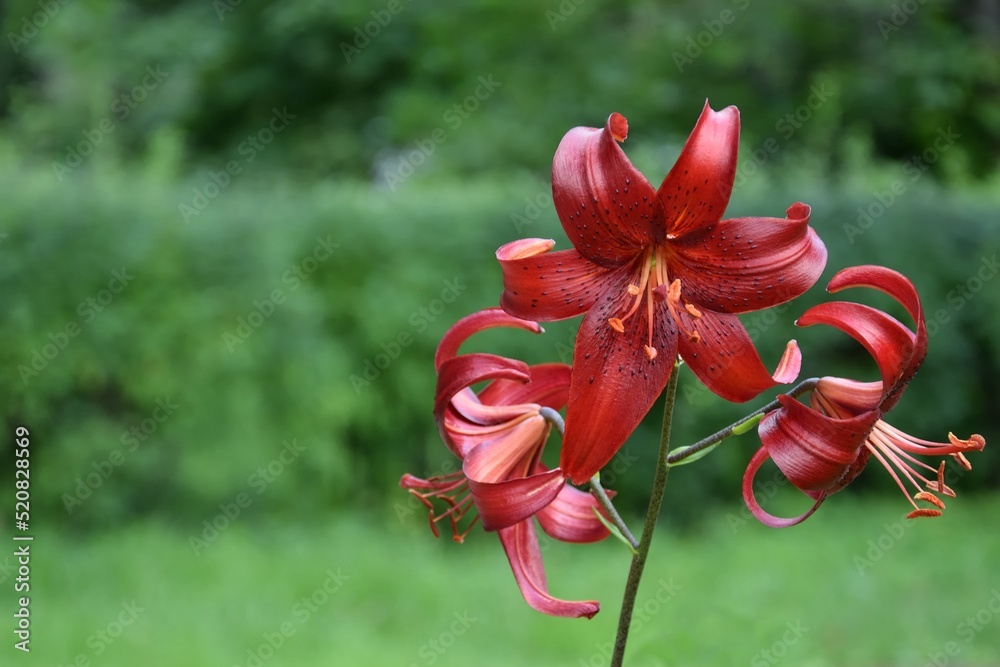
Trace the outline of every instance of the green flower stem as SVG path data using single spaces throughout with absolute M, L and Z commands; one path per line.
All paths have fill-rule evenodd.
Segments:
M 675 364 L 667 386 L 660 445 L 653 487 L 640 543 L 636 554 L 632 560 L 624 593 L 611 667 L 622 667 L 634 606 L 639 585 L 650 548 L 653 534 L 661 506 L 669 469 L 667 462 L 671 427 L 679 374 L 677 364 Z
M 763 415 L 780 407 L 780 401 L 774 400 L 761 408 L 749 414 L 738 421 L 692 445 L 677 450 L 667 456 L 666 461 L 668 466 L 675 465 L 705 449 L 712 447 L 726 438 L 746 431 L 741 426 L 753 427 L 747 423 L 753 420 L 759 420 Z M 810 378 L 800 383 L 786 394 L 794 398 L 815 388 L 819 378 Z
M 638 548 L 638 542 L 614 506 L 600 482 L 599 475 L 595 475 L 590 482 L 591 491 L 605 510 L 609 519 L 625 538 L 633 549 Z M 554 426 L 561 436 L 564 436 L 565 423 L 558 411 L 548 407 L 542 407 L 538 413 Z
M 590 486 L 591 492 L 605 510 L 609 519 L 625 538 L 634 550 L 638 548 L 639 543 L 631 532 L 626 524 L 612 503 L 605 490 L 600 483 L 599 473 L 590 480 Z

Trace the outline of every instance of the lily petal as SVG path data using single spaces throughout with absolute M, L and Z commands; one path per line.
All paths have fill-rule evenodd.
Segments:
M 618 144 L 626 138 L 628 131 L 627 119 L 620 114 L 613 112 L 602 129 L 582 127 L 573 128 L 564 136 L 555 153 L 552 170 L 552 189 L 555 208 L 567 236 L 582 256 L 597 264 L 608 267 L 618 266 L 633 258 L 644 246 L 664 239 L 663 208 L 653 188 L 646 179 L 631 163 Z
M 663 301 L 656 303 L 654 312 L 653 344 L 657 352 L 655 359 L 650 360 L 645 350 L 649 333 L 649 319 L 645 308 L 638 309 L 624 332 L 618 333 L 608 323 L 609 318 L 621 312 L 629 297 L 624 294 L 606 296 L 584 318 L 576 338 L 564 442 L 559 465 L 576 484 L 584 484 L 611 459 L 648 412 L 666 384 L 674 365 L 677 347 L 676 325 Z
M 501 378 L 527 382 L 530 378 L 528 365 L 523 362 L 485 353 L 470 353 L 449 359 L 440 366 L 435 395 L 434 414 L 440 425 L 445 408 L 450 404 L 452 398 L 463 389 L 481 381 Z
M 559 410 L 566 406 L 568 398 L 568 392 L 571 376 L 571 369 L 568 365 L 559 363 L 546 363 L 529 367 L 530 381 L 526 383 L 508 380 L 496 380 L 485 387 L 478 397 L 482 402 L 495 406 L 508 406 L 533 403 Z
M 680 313 L 684 327 L 689 331 L 696 330 L 701 338 L 696 342 L 685 336 L 680 336 L 679 353 L 695 375 L 714 393 L 727 400 L 735 402 L 745 402 L 777 384 L 793 381 L 797 375 L 801 364 L 801 354 L 794 342 L 788 345 L 774 375 L 770 374 L 765 367 L 745 328 L 736 315 L 723 314 L 705 310 L 697 319 L 684 312 Z
M 510 315 L 500 308 L 490 308 L 473 313 L 462 318 L 449 329 L 442 338 L 438 346 L 435 357 L 435 369 L 439 371 L 442 364 L 447 360 L 456 356 L 459 348 L 465 340 L 474 334 L 485 329 L 503 326 L 521 328 L 538 334 L 543 330 L 536 322 L 524 320 Z
M 916 348 L 916 336 L 904 325 L 886 313 L 863 304 L 848 302 L 826 302 L 808 309 L 795 323 L 800 326 L 810 326 L 816 324 L 826 324 L 846 333 L 862 344 L 875 360 L 881 374 L 884 391 L 889 392 L 900 383 Z
M 484 529 L 488 531 L 499 530 L 529 519 L 554 500 L 565 485 L 566 478 L 562 470 L 557 468 L 547 472 L 496 483 L 478 481 L 471 476 L 470 469 L 475 467 L 477 462 L 470 466 L 470 457 L 483 446 L 470 453 L 463 466 L 463 470 L 467 476 L 470 492 L 482 519 Z
M 581 315 L 589 309 L 606 288 L 620 284 L 625 269 L 610 269 L 591 262 L 575 250 L 548 252 L 554 242 L 540 239 L 524 239 L 506 244 L 497 250 L 496 256 L 502 268 L 504 289 L 500 302 L 502 308 L 512 314 L 541 321 L 553 321 Z
M 687 299 L 709 310 L 726 313 L 743 313 L 776 306 L 799 296 L 815 284 L 825 267 L 827 256 L 826 247 L 809 225 L 810 207 L 797 202 L 787 209 L 787 218 L 736 218 L 699 228 L 671 240 L 670 246 L 674 254 L 671 263 L 672 277 L 680 279 Z
M 566 542 L 581 543 L 595 542 L 605 539 L 610 533 L 593 511 L 603 511 L 595 496 L 565 484 L 553 502 L 538 512 L 537 517 L 544 531 L 552 537 Z
M 524 414 L 533 407 L 536 412 L 539 406 L 533 406 L 529 403 L 515 404 L 498 404 L 493 401 L 484 402 L 468 387 L 453 396 L 450 408 L 446 410 L 445 417 L 449 424 L 449 428 L 461 429 L 465 428 L 461 422 L 485 426 L 501 425 Z M 511 386 L 526 387 L 527 383 L 520 383 L 508 380 L 496 380 L 488 386 L 492 386 L 498 382 L 506 382 Z
M 740 126 L 739 111 L 734 105 L 717 112 L 712 110 L 707 99 L 702 112 L 677 161 L 658 189 L 657 194 L 665 209 L 668 237 L 673 238 L 716 223 L 722 219 L 731 195 L 736 171 Z
M 791 518 L 782 518 L 776 517 L 762 509 L 756 499 L 753 487 L 753 481 L 760 467 L 769 457 L 766 447 L 761 447 L 750 461 L 744 475 L 742 489 L 744 500 L 751 513 L 763 524 L 773 528 L 783 528 L 797 525 L 813 514 L 826 498 L 826 494 L 822 492 L 804 492 L 812 498 L 815 502 L 811 508 L 801 515 Z
M 528 520 L 500 530 L 498 534 L 520 590 L 528 605 L 540 612 L 554 616 L 575 618 L 584 617 L 591 618 L 601 609 L 597 601 L 585 601 L 575 602 L 560 600 L 549 595 L 540 549 L 534 524 Z
M 903 305 L 913 319 L 917 327 L 914 349 L 907 364 L 894 387 L 886 389 L 887 395 L 883 403 L 883 412 L 890 410 L 898 401 L 903 391 L 913 377 L 925 358 L 927 350 L 927 339 L 926 326 L 918 293 L 912 282 L 902 274 L 882 266 L 872 265 L 863 265 L 842 270 L 835 275 L 828 286 L 828 290 L 832 293 L 852 287 L 864 286 L 879 290 L 891 296 Z
M 847 483 L 843 478 L 859 456 L 869 433 L 879 417 L 878 411 L 873 411 L 843 419 L 835 419 L 822 415 L 785 394 L 777 397 L 783 408 L 766 414 L 758 426 L 758 434 L 771 457 L 788 480 L 798 488 L 807 491 L 830 491 Z

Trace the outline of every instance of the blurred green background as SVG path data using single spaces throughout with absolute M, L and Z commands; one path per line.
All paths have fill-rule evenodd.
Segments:
M 672 165 L 706 98 L 716 109 L 735 103 L 743 120 L 739 171 L 728 215 L 781 215 L 794 200 L 807 202 L 831 256 L 820 286 L 787 307 L 744 317 L 770 366 L 792 336 L 805 350 L 804 374 L 874 378 L 873 364 L 859 346 L 831 329 L 794 330 L 793 318 L 824 297 L 821 286 L 840 267 L 876 261 L 909 274 L 921 292 L 932 338 L 928 360 L 890 420 L 903 431 L 934 440 L 976 432 L 997 439 L 1000 306 L 996 255 L 1000 247 L 1000 1 L 603 2 L 326 2 L 11 0 L 0 7 L 5 44 L 0 47 L 0 292 L 8 301 L 0 332 L 4 432 L 24 424 L 31 431 L 34 631 L 31 656 L 5 646 L 16 664 L 431 665 L 607 665 L 600 644 L 611 641 L 628 557 L 618 545 L 545 549 L 555 595 L 599 598 L 604 611 L 592 622 L 545 619 L 523 605 L 495 538 L 477 530 L 464 546 L 432 539 L 421 508 L 397 487 L 401 473 L 428 474 L 451 464 L 431 419 L 433 351 L 441 334 L 460 316 L 497 303 L 501 285 L 493 250 L 516 237 L 542 236 L 568 247 L 552 207 L 548 173 L 558 140 L 572 125 L 600 126 L 613 110 L 629 117 L 628 154 L 655 185 Z M 1000 665 L 1000 543 L 995 532 L 1000 456 L 993 447 L 974 457 L 972 473 L 949 472 L 960 495 L 936 522 L 900 523 L 908 505 L 877 465 L 801 527 L 775 532 L 749 522 L 738 493 L 742 470 L 758 442 L 751 433 L 670 477 L 661 535 L 639 600 L 658 601 L 630 651 L 631 664 Z M 660 418 L 656 409 L 603 476 L 632 522 L 645 507 Z M 756 407 L 724 404 L 683 372 L 674 444 L 694 442 Z M 545 335 L 487 332 L 468 345 L 537 362 L 571 359 L 575 321 L 547 325 Z M 759 475 L 772 510 L 792 512 L 803 504 L 767 467 Z M 13 435 L 4 447 L 2 518 L 13 525 Z M 14 599 L 12 557 L 0 559 L 3 599 Z M 664 603 L 656 586 L 671 579 L 681 588 Z M 891 302 L 858 292 L 851 297 L 892 308 Z

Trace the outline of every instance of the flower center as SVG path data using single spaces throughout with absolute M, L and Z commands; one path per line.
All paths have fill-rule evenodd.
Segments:
M 647 323 L 647 344 L 643 347 L 649 360 L 656 359 L 657 351 L 653 344 L 654 307 L 656 302 L 666 300 L 668 311 L 678 326 L 680 331 L 693 342 L 700 341 L 700 335 L 693 324 L 690 331 L 686 328 L 681 315 L 682 311 L 694 319 L 701 317 L 701 312 L 691 303 L 682 301 L 682 285 L 680 279 L 668 280 L 666 254 L 657 247 L 651 247 L 644 258 L 639 284 L 632 283 L 627 286 L 627 293 L 635 299 L 628 311 L 621 317 L 609 318 L 608 323 L 616 332 L 625 333 L 625 323 L 638 312 L 644 301 L 646 305 Z

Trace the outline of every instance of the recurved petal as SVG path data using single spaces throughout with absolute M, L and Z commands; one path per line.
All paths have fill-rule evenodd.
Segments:
M 693 318 L 685 311 L 680 313 L 685 329 L 698 332 L 698 341 L 693 341 L 683 333 L 679 338 L 679 353 L 695 375 L 716 395 L 733 402 L 745 402 L 777 384 L 791 382 L 797 377 L 801 364 L 801 354 L 794 340 L 789 342 L 773 376 L 767 371 L 746 330 L 736 315 L 724 314 L 703 310 L 700 317 Z
M 879 407 L 883 391 L 882 381 L 862 382 L 848 379 L 832 377 L 821 377 L 818 382 L 815 390 L 811 396 L 811 401 L 814 408 L 819 404 L 817 395 L 821 395 L 827 399 L 826 403 L 842 414 L 832 414 L 828 416 L 841 418 L 874 410 Z
M 878 265 L 863 265 L 842 270 L 835 275 L 828 286 L 828 291 L 834 293 L 847 288 L 862 286 L 874 288 L 891 296 L 904 306 L 916 324 L 917 328 L 913 353 L 895 386 L 887 389 L 887 397 L 883 402 L 883 411 L 888 411 L 896 404 L 906 386 L 913 377 L 926 356 L 927 346 L 927 338 L 926 327 L 920 299 L 915 287 L 909 279 L 895 271 Z
M 595 496 L 565 484 L 555 499 L 547 506 L 538 512 L 537 517 L 544 531 L 552 537 L 566 542 L 585 543 L 600 541 L 607 537 L 610 533 L 593 512 L 602 510 Z
M 575 483 L 584 484 L 609 461 L 642 420 L 664 388 L 674 365 L 677 347 L 677 336 L 673 319 L 669 316 L 665 302 L 659 301 L 654 312 L 653 343 L 657 353 L 652 361 L 644 350 L 648 340 L 649 323 L 645 304 L 626 322 L 625 332 L 617 333 L 608 323 L 608 318 L 620 316 L 632 301 L 626 294 L 609 296 L 599 301 L 583 320 L 576 340 L 566 420 L 566 428 L 560 466 Z
M 910 360 L 914 354 L 917 339 L 907 327 L 891 316 L 882 311 L 862 304 L 847 302 L 826 302 L 808 309 L 795 323 L 800 326 L 808 326 L 816 324 L 825 324 L 836 328 L 851 336 L 865 347 L 873 357 L 880 370 L 884 391 L 888 394 L 901 382 L 909 367 Z
M 777 398 L 783 407 L 765 415 L 758 426 L 758 433 L 769 454 L 783 474 L 798 488 L 805 491 L 839 490 L 844 476 L 859 457 L 865 441 L 879 416 L 877 411 L 866 412 L 846 419 L 834 419 L 823 415 L 786 395 L 782 395 Z
M 484 482 L 478 481 L 470 476 L 468 482 L 471 494 L 482 519 L 484 530 L 491 531 L 502 529 L 530 518 L 554 500 L 565 484 L 565 477 L 562 470 L 556 469 L 546 472 L 501 482 Z M 469 476 L 469 460 L 480 447 L 475 449 L 466 460 L 463 470 Z
M 440 425 L 444 411 L 455 395 L 463 389 L 481 381 L 495 379 L 507 379 L 526 382 L 530 379 L 529 368 L 524 362 L 486 353 L 471 353 L 455 357 L 444 361 L 439 369 L 434 404 L 434 414 Z
M 678 236 L 718 222 L 723 216 L 731 195 L 736 169 L 740 127 L 739 112 L 736 107 L 730 106 L 718 112 L 711 110 L 707 100 L 703 110 L 677 161 L 658 189 L 657 194 L 664 207 L 668 237 Z
M 541 321 L 553 321 L 581 315 L 591 308 L 596 299 L 607 289 L 622 282 L 628 271 L 627 267 L 612 269 L 591 262 L 575 250 L 548 252 L 554 242 L 540 239 L 524 239 L 506 244 L 497 250 L 496 256 L 502 268 L 504 289 L 499 303 L 503 309 L 519 317 L 528 317 Z
M 822 503 L 826 496 L 824 492 L 805 491 L 815 502 L 811 508 L 804 513 L 796 517 L 788 518 L 775 517 L 761 508 L 755 497 L 753 482 L 760 467 L 769 457 L 766 447 L 761 447 L 751 460 L 745 472 L 743 480 L 742 489 L 744 500 L 749 510 L 762 523 L 773 528 L 783 528 L 796 525 L 811 516 Z
M 490 308 L 473 313 L 464 317 L 455 323 L 444 335 L 439 343 L 435 357 L 435 369 L 439 370 L 443 362 L 457 355 L 458 350 L 464 341 L 472 335 L 484 329 L 503 326 L 521 328 L 538 334 L 543 330 L 536 322 L 523 320 L 508 314 L 500 308 Z
M 815 284 L 822 272 L 827 258 L 826 248 L 809 224 L 810 207 L 797 202 L 787 209 L 787 218 L 734 218 L 695 229 L 668 242 L 673 253 L 670 262 L 671 277 L 681 279 L 685 297 L 701 307 L 723 313 L 743 313 L 779 305 L 799 296 Z
M 537 536 L 533 522 L 526 520 L 512 526 L 501 529 L 498 533 L 520 591 L 528 605 L 540 612 L 554 616 L 575 618 L 582 617 L 591 618 L 600 610 L 599 602 L 593 601 L 566 601 L 555 598 L 549 594 Z
M 627 120 L 620 114 L 613 112 L 602 129 L 582 127 L 573 128 L 564 136 L 555 153 L 552 171 L 552 188 L 555 207 L 566 234 L 580 254 L 592 261 L 603 266 L 618 266 L 632 258 L 647 244 L 664 239 L 663 210 L 654 190 L 644 176 L 633 166 L 618 144 L 626 138 L 628 131 Z
M 480 394 L 479 401 L 496 406 L 512 406 L 522 404 L 536 404 L 559 410 L 566 406 L 571 375 L 571 370 L 568 365 L 559 363 L 546 363 L 529 367 L 530 379 L 528 383 L 506 380 L 496 380 L 485 387 Z
M 450 409 L 445 411 L 446 419 L 451 415 L 454 419 L 464 421 L 476 425 L 488 426 L 501 424 L 529 413 L 538 411 L 540 406 L 528 403 L 506 404 L 497 404 L 493 401 L 483 402 L 470 388 L 466 388 L 452 397 Z M 496 380 L 487 386 L 492 386 L 499 382 L 504 382 L 513 387 L 523 387 L 527 384 L 508 380 Z M 462 428 L 461 424 L 456 421 L 455 428 Z

